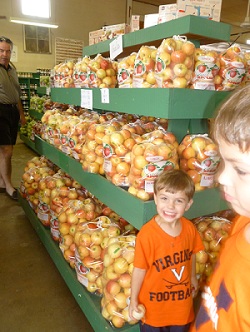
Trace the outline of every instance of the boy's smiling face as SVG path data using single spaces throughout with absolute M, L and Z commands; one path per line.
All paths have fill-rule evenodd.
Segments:
M 229 202 L 232 207 L 237 213 L 241 215 L 250 217 L 250 151 L 246 152 L 240 151 L 237 145 L 230 144 L 221 139 L 218 143 L 222 160 L 220 169 L 219 174 L 217 179 L 222 187 L 225 199 Z
M 181 191 L 174 193 L 167 192 L 164 188 L 154 195 L 154 197 L 155 203 L 157 207 L 157 212 L 161 219 L 166 222 L 169 223 L 174 223 L 179 220 L 192 204 L 193 200 L 189 200 L 185 193 Z

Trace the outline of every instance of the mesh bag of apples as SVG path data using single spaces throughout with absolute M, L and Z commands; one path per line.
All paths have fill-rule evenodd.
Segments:
M 220 60 L 219 53 L 215 51 L 198 48 L 196 48 L 194 60 L 195 58 L 194 72 L 192 82 L 192 86 L 194 89 L 209 90 L 215 90 L 218 86 L 218 85 L 222 83 L 222 79 L 219 74 L 220 68 Z
M 25 197 L 32 209 L 37 213 L 37 210 L 39 202 L 39 182 L 44 178 L 45 178 L 50 175 L 52 175 L 56 172 L 54 170 L 47 166 L 37 166 L 29 168 L 27 171 L 24 172 L 22 176 L 21 187 L 21 193 L 23 197 Z
M 102 210 L 102 206 L 92 198 L 89 197 L 81 200 L 77 199 L 68 200 L 64 205 L 57 217 L 58 222 L 59 236 L 59 246 L 67 262 L 68 262 L 73 269 L 75 265 L 75 243 L 74 239 L 75 233 L 77 229 L 78 224 L 83 224 L 88 222 L 94 219 L 100 215 Z
M 180 169 L 186 172 L 193 180 L 195 184 L 195 190 L 200 191 L 209 188 L 215 187 L 216 185 L 214 178 L 215 173 L 218 168 L 220 159 L 217 145 L 213 141 L 207 134 L 199 134 L 195 135 L 186 135 L 180 144 L 178 150 Z
M 141 199 L 146 201 L 153 198 L 153 187 L 154 181 L 159 174 L 167 170 L 179 167 L 177 149 L 178 143 L 175 136 L 173 134 L 162 129 L 158 129 L 143 135 L 141 143 L 134 145 L 131 152 L 131 165 L 128 177 L 129 183 L 129 187 L 128 192 Z
M 157 48 L 153 46 L 150 46 L 144 45 L 142 46 L 141 46 L 134 60 L 134 66 L 132 83 L 132 87 L 137 88 L 148 88 L 157 87 L 156 85 L 156 81 L 154 71 Z
M 100 295 L 102 294 L 102 282 L 101 277 L 104 265 L 104 250 L 107 245 L 107 242 L 112 238 L 114 238 L 120 234 L 120 228 L 118 224 L 111 221 L 111 219 L 106 216 L 101 216 L 87 223 L 80 223 L 77 227 L 74 238 L 76 246 L 75 255 L 76 263 L 75 268 L 78 281 L 85 286 L 88 291 L 95 294 Z
M 187 88 L 191 84 L 194 66 L 195 45 L 191 42 L 187 40 L 186 36 L 173 36 L 172 38 L 168 38 L 163 40 L 157 51 L 155 65 L 155 78 L 157 87 L 164 88 Z
M 103 285 L 101 277 L 105 267 L 110 265 L 112 262 L 111 258 L 106 254 L 108 245 L 112 243 L 117 242 L 117 238 L 120 234 L 125 232 L 129 234 L 135 232 L 134 228 L 125 229 L 126 225 L 112 219 L 106 216 L 102 215 L 89 222 L 82 222 L 78 224 L 74 235 L 75 251 L 75 268 L 78 281 L 85 286 L 88 291 L 99 295 L 103 294 Z
M 102 275 L 103 295 L 101 302 L 101 311 L 104 318 L 109 321 L 111 325 L 117 328 L 123 327 L 125 323 L 134 324 L 138 322 L 137 320 L 131 320 L 128 311 L 129 299 L 131 291 L 131 277 L 133 266 L 136 235 L 122 235 L 109 240 L 105 248 L 104 261 L 104 267 Z
M 243 52 L 238 44 L 235 44 L 230 47 L 224 52 L 220 54 L 220 70 L 221 82 L 217 86 L 217 90 L 224 90 L 229 91 L 234 89 L 238 86 L 242 84 L 246 75 L 247 65 L 245 57 Z
M 90 57 L 86 56 L 82 57 L 84 58 L 78 60 L 74 66 L 73 75 L 74 86 L 77 88 L 87 88 L 89 87 L 88 80 L 88 64 L 90 61 Z
M 95 58 L 90 60 L 88 63 L 87 74 L 88 72 L 88 84 L 90 88 L 98 87 L 99 88 L 115 88 L 117 85 L 117 62 L 104 57 L 100 54 L 98 54 Z
M 201 288 L 208 282 L 216 263 L 218 259 L 219 254 L 226 240 L 230 234 L 233 223 L 233 219 L 235 216 L 233 212 L 227 209 L 223 214 L 208 216 L 199 217 L 192 220 L 198 230 L 203 242 L 205 249 L 201 251 L 196 254 L 196 273 L 198 277 L 199 281 L 200 287 Z
M 118 85 L 119 88 L 132 88 L 133 86 L 133 76 L 134 64 L 137 53 L 134 52 L 129 55 L 130 56 L 125 57 L 118 62 L 118 71 L 117 75 Z

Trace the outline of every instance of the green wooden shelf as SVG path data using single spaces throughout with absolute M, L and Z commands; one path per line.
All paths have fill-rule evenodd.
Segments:
M 93 96 L 93 109 L 126 113 L 165 118 L 170 119 L 169 123 L 168 130 L 173 132 L 176 136 L 179 142 L 187 132 L 195 134 L 204 133 L 208 133 L 208 118 L 213 118 L 215 110 L 220 103 L 228 96 L 230 92 L 222 91 L 215 91 L 188 89 L 168 88 L 146 89 L 142 88 L 118 89 L 120 88 L 109 89 L 109 103 L 103 103 L 101 96 L 101 88 L 87 89 L 92 90 Z M 81 106 L 81 89 L 75 88 L 53 88 L 51 91 L 51 99 L 57 102 L 68 103 Z
M 40 121 L 44 113 L 41 113 L 33 109 L 29 109 L 29 115 L 33 118 Z
M 19 201 L 25 213 L 34 229 L 45 247 L 50 255 L 50 256 L 57 268 L 67 285 L 81 309 L 86 316 L 93 328 L 97 332 L 105 332 L 103 331 L 112 332 L 116 331 L 127 332 L 139 332 L 139 328 L 138 324 L 132 326 L 127 324 L 122 328 L 118 329 L 114 329 L 103 317 L 101 314 L 100 297 L 94 295 L 88 292 L 84 287 L 77 279 L 75 270 L 71 268 L 64 258 L 60 249 L 57 243 L 51 238 L 50 230 L 44 227 L 37 217 L 35 213 L 31 208 L 28 202 L 19 195 Z
M 109 103 L 103 103 L 101 97 L 101 89 L 96 88 L 86 90 L 92 90 L 93 96 L 93 108 L 102 110 L 149 116 L 171 119 L 195 119 L 212 118 L 214 115 L 214 109 L 220 104 L 222 100 L 228 96 L 229 92 L 223 91 L 215 91 L 188 89 L 168 88 L 145 89 L 143 88 L 131 88 L 127 89 L 117 88 L 109 89 Z M 81 104 L 81 89 L 75 88 L 51 88 L 51 100 L 58 102 L 72 104 L 80 106 Z
M 83 171 L 81 164 L 76 160 L 65 154 L 40 138 L 36 136 L 35 143 L 36 149 L 40 154 L 44 155 L 80 183 L 101 201 L 112 209 L 139 230 L 155 213 L 156 215 L 156 209 L 154 201 L 147 201 L 145 202 L 135 197 L 122 188 L 116 186 L 99 174 L 90 173 Z M 189 211 L 186 212 L 185 216 L 190 219 L 215 212 L 223 210 L 227 208 L 226 202 L 221 199 L 218 188 L 214 188 L 195 193 L 194 202 Z
M 50 87 L 38 87 L 37 89 L 37 93 L 39 96 L 50 95 Z
M 193 40 L 201 45 L 221 41 L 230 41 L 230 37 L 231 25 L 206 19 L 199 17 L 190 15 L 154 26 L 123 35 L 122 37 L 123 41 L 123 47 L 124 51 L 121 55 L 121 57 L 134 51 L 138 51 L 138 47 L 143 44 L 153 45 L 157 47 L 159 46 L 162 39 L 176 35 L 186 35 L 189 40 Z M 109 54 L 109 45 L 112 40 L 108 40 L 96 44 L 84 47 L 83 51 L 83 55 L 87 55 L 92 56 L 100 53 L 105 56 Z

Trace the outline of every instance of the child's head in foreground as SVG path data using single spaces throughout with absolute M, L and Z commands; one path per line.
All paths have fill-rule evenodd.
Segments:
M 221 190 L 225 199 L 238 214 L 245 216 L 250 217 L 250 85 L 240 88 L 231 93 L 229 98 L 220 107 L 216 116 L 213 131 L 213 136 L 218 145 L 220 153 L 221 159 L 219 170 L 218 169 L 217 179 L 221 186 Z
M 246 152 L 250 147 L 250 85 L 245 85 L 247 86 L 239 88 L 231 93 L 230 97 L 224 102 L 218 110 L 215 120 L 213 131 L 213 137 L 218 144 L 222 139 L 229 144 L 236 145 L 242 152 Z
M 192 200 L 195 190 L 195 186 L 193 181 L 189 175 L 183 171 L 182 170 L 172 169 L 174 170 L 166 171 L 162 172 L 156 179 L 154 183 L 154 194 L 156 195 L 162 190 L 174 194 L 178 192 L 184 192 L 188 199 L 188 201 Z

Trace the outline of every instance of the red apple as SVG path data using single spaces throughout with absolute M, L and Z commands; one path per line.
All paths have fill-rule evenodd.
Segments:
M 204 239 L 208 241 L 211 241 L 215 239 L 215 237 L 216 233 L 214 229 L 210 227 L 209 227 L 204 231 L 203 235 L 204 233 Z

